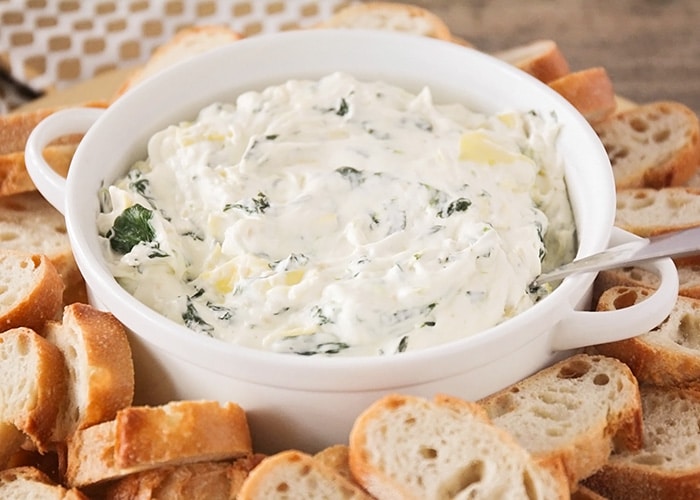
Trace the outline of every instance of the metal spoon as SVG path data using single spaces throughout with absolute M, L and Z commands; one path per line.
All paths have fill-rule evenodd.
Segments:
M 694 228 L 678 231 L 650 238 L 642 238 L 638 240 L 616 246 L 595 254 L 570 262 L 538 276 L 532 283 L 535 287 L 544 283 L 559 280 L 571 274 L 582 272 L 597 271 L 636 264 L 664 257 L 680 257 L 700 254 L 700 226 Z

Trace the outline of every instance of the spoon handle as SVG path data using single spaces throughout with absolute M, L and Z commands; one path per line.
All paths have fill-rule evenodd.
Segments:
M 679 257 L 700 254 L 700 226 L 688 229 L 674 232 L 646 239 L 642 239 L 616 246 L 595 254 L 579 259 L 542 274 L 535 279 L 538 284 L 558 280 L 577 272 L 597 271 L 635 264 L 663 257 Z

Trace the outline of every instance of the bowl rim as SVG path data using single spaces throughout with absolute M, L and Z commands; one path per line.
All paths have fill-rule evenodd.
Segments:
M 533 307 L 498 325 L 463 339 L 394 356 L 340 357 L 335 358 L 292 356 L 244 347 L 201 336 L 153 311 L 125 291 L 99 261 L 103 258 L 90 252 L 89 229 L 87 225 L 79 191 L 86 190 L 79 177 L 99 156 L 99 141 L 104 141 L 120 121 L 134 112 L 143 114 L 140 108 L 175 80 L 184 88 L 197 72 L 250 53 L 265 53 L 279 44 L 285 46 L 287 51 L 318 46 L 340 44 L 344 50 L 377 47 L 421 51 L 423 63 L 429 53 L 435 56 L 436 64 L 445 64 L 445 60 L 487 68 L 504 81 L 521 85 L 521 92 L 539 96 L 573 127 L 598 164 L 601 177 L 609 166 L 607 154 L 592 128 L 570 103 L 546 85 L 512 66 L 480 51 L 448 42 L 400 33 L 365 30 L 308 30 L 251 37 L 188 59 L 149 78 L 116 100 L 100 117 L 85 135 L 75 154 L 73 167 L 69 172 L 66 189 L 66 217 L 69 236 L 74 247 L 76 261 L 87 282 L 92 299 L 109 310 L 143 341 L 166 351 L 169 355 L 194 364 L 232 366 L 237 377 L 263 384 L 334 391 L 359 390 L 365 385 L 351 381 L 339 386 L 337 381 L 347 376 L 349 370 L 358 369 L 381 377 L 376 381 L 392 387 L 441 378 L 464 370 L 464 357 L 473 349 L 480 349 L 480 360 L 469 360 L 479 366 L 493 360 L 503 348 L 500 344 L 508 343 L 512 350 L 547 332 L 561 316 L 591 286 L 593 275 L 570 276 L 551 294 Z M 600 196 L 609 203 L 603 210 L 596 238 L 579 242 L 579 257 L 606 247 L 614 219 L 614 185 L 611 171 L 605 181 L 609 192 Z M 200 350 L 212 359 L 196 361 L 187 355 Z M 538 321 L 542 321 L 542 328 L 527 327 Z M 154 333 L 161 338 L 156 342 L 148 337 Z M 279 71 L 272 71 L 274 80 Z

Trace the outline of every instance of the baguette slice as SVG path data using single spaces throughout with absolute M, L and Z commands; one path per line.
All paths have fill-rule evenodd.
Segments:
M 598 273 L 595 281 L 593 295 L 593 303 L 597 303 L 600 296 L 604 291 L 614 286 L 643 287 L 657 289 L 660 283 L 659 277 L 655 273 L 639 267 L 627 266 L 627 267 L 605 270 Z M 693 261 L 682 261 L 675 261 L 679 279 L 679 295 L 696 299 L 700 299 L 700 264 Z
M 22 326 L 38 330 L 43 327 L 44 323 L 57 317 L 60 311 L 63 299 L 64 284 L 56 269 L 46 256 L 38 254 L 27 254 L 0 249 L 0 332 Z
M 556 42 L 546 39 L 541 39 L 494 53 L 493 55 L 498 58 L 515 66 L 545 83 L 551 82 L 567 75 L 571 72 L 569 64 Z
M 248 500 L 274 498 L 279 500 L 290 499 L 340 499 L 372 500 L 368 494 L 333 469 L 316 460 L 308 454 L 295 450 L 286 450 L 266 458 L 256 467 L 252 470 L 243 484 L 238 496 L 238 500 Z
M 77 431 L 68 441 L 66 483 L 74 487 L 82 487 L 120 478 L 126 475 L 165 466 L 181 465 L 187 463 L 233 459 L 248 455 L 252 452 L 251 439 L 245 412 L 235 403 L 222 404 L 212 401 L 177 401 L 156 407 L 132 406 L 119 411 L 115 419 Z
M 607 500 L 605 497 L 585 486 L 579 485 L 576 490 L 572 492 L 571 496 L 571 500 Z
M 0 249 L 5 249 L 46 255 L 51 261 L 63 280 L 67 292 L 83 285 L 84 281 L 75 261 L 72 252 L 63 215 L 52 206 L 36 191 L 30 191 L 0 198 Z
M 23 192 L 37 190 L 26 169 L 24 151 L 9 153 L 0 156 L 0 196 L 5 196 Z M 59 175 L 66 176 L 74 153 L 77 148 L 77 143 L 54 145 L 44 148 L 43 155 L 48 163 Z
M 606 149 L 612 165 L 616 185 L 618 189 L 650 187 L 657 188 L 683 185 L 692 177 L 700 165 L 700 122 L 696 114 L 682 103 L 670 101 L 658 101 L 634 107 L 618 113 L 606 120 L 596 123 L 594 127 Z
M 605 68 L 601 67 L 594 67 L 572 72 L 548 82 L 550 87 L 561 95 L 567 100 L 592 124 L 603 121 L 615 112 L 617 105 L 617 101 L 613 85 Z
M 325 448 L 315 454 L 314 459 L 333 469 L 350 481 L 355 482 L 349 467 L 349 449 L 347 445 L 343 444 L 337 444 Z
M 55 483 L 41 471 L 32 467 L 17 467 L 0 471 L 0 497 L 4 500 L 25 500 L 30 499 L 53 500 L 88 500 L 88 497 L 76 489 L 68 489 L 60 485 Z
M 439 17 L 430 11 L 414 5 L 390 2 L 365 2 L 363 3 L 354 3 L 339 10 L 328 19 L 318 24 L 316 28 L 359 29 L 369 29 L 394 31 L 430 37 L 450 41 L 455 39 L 446 23 Z M 459 43 L 468 44 L 463 40 L 459 39 Z
M 48 323 L 43 333 L 48 340 L 59 348 L 63 354 L 68 368 L 67 393 L 60 410 L 52 439 L 57 442 L 65 441 L 67 437 L 77 430 L 114 419 L 118 411 L 132 404 L 134 392 L 134 368 L 130 348 L 124 327 L 112 314 L 98 310 L 86 304 L 77 303 L 64 307 L 62 322 L 53 321 Z
M 190 500 L 202 500 L 217 499 L 235 500 L 245 479 L 253 468 L 259 464 L 264 456 L 256 454 L 231 461 L 209 461 L 159 468 L 129 475 L 108 485 L 99 497 L 104 500 L 185 499 Z
M 432 401 L 417 397 L 393 394 L 378 400 L 357 417 L 350 434 L 349 445 L 349 464 L 354 477 L 369 493 L 379 499 L 469 498 L 474 499 L 509 498 L 526 498 L 533 500 L 569 497 L 568 483 L 560 468 L 560 463 L 544 464 L 536 460 L 505 431 L 493 425 L 480 405 L 447 396 L 439 395 Z
M 65 395 L 66 385 L 66 369 L 63 357 L 58 348 L 29 328 L 19 327 L 0 334 L 0 419 L 0 425 L 12 424 L 30 438 L 39 451 L 47 451 L 60 404 Z M 0 448 L 6 447 L 10 443 L 2 442 Z
M 584 481 L 585 485 L 612 500 L 623 499 L 667 500 L 694 500 L 700 498 L 700 429 L 700 392 L 671 388 L 657 388 L 641 386 L 644 421 L 644 446 L 640 451 L 615 453 L 606 465 L 597 473 Z
M 602 467 L 615 447 L 625 449 L 639 449 L 642 444 L 642 426 L 641 403 L 637 381 L 628 367 L 614 358 L 579 354 L 563 360 L 515 384 L 479 401 L 495 425 L 507 431 L 534 456 L 544 460 L 561 459 L 572 491 L 580 481 Z
M 624 340 L 595 346 L 596 351 L 605 355 L 616 357 L 628 365 L 640 383 L 657 385 L 700 388 L 700 300 L 679 296 L 670 314 L 665 321 L 649 332 L 640 332 L 639 336 Z M 642 301 L 654 292 L 652 288 L 616 286 L 605 291 L 598 300 L 597 310 L 606 311 L 617 310 Z
M 683 229 L 700 226 L 700 188 L 680 187 L 668 187 L 657 190 L 650 188 L 638 188 L 622 189 L 617 192 L 617 203 L 615 224 L 621 228 L 643 237 L 649 237 Z
M 0 422 L 0 471 L 9 465 L 20 450 L 25 438 L 24 434 L 12 424 L 7 422 Z
M 179 31 L 165 43 L 156 49 L 145 64 L 133 72 L 126 80 L 117 91 L 115 98 L 120 96 L 139 83 L 152 76 L 175 64 L 215 48 L 240 40 L 243 36 L 225 26 L 211 25 L 191 26 L 183 28 Z

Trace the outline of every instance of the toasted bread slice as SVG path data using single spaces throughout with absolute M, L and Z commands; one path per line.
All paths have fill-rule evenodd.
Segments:
M 700 122 L 696 114 L 682 103 L 670 101 L 658 101 L 630 108 L 594 125 L 595 129 L 606 149 L 612 165 L 616 185 L 618 189 L 639 188 L 657 188 L 682 185 L 690 180 L 700 165 Z
M 606 463 L 614 448 L 637 450 L 642 446 L 642 426 L 641 403 L 637 382 L 628 366 L 614 358 L 579 354 L 563 360 L 497 393 L 478 401 L 486 410 L 493 423 L 513 435 L 519 443 L 535 456 L 545 459 L 558 458 L 562 461 L 572 491 L 580 481 L 593 473 Z
M 0 498 L 7 500 L 22 500 L 31 499 L 54 500 L 88 500 L 88 497 L 78 490 L 74 489 L 68 489 L 54 482 L 45 474 L 36 468 L 30 467 L 17 467 L 0 471 Z
M 252 470 L 243 484 L 238 496 L 238 500 L 248 500 L 269 498 L 284 499 L 345 499 L 368 500 L 372 498 L 358 486 L 348 480 L 332 468 L 328 467 L 307 454 L 296 450 L 287 450 L 265 458 L 259 465 Z
M 609 499 L 684 500 L 698 499 L 700 495 L 700 429 L 700 392 L 671 388 L 657 388 L 641 386 L 644 421 L 644 448 L 635 452 L 622 452 L 614 454 L 602 469 L 583 482 L 587 486 Z
M 80 287 L 85 283 L 74 259 L 67 231 L 64 217 L 36 191 L 30 191 L 9 196 L 0 197 L 0 249 L 6 249 L 46 255 L 51 261 L 63 280 L 67 291 Z
M 446 23 L 439 17 L 430 11 L 414 5 L 390 2 L 365 2 L 363 3 L 354 3 L 338 11 L 328 19 L 318 24 L 317 28 L 358 29 L 368 29 L 394 31 L 430 37 L 453 42 L 454 38 Z M 466 44 L 465 40 L 459 38 L 459 43 Z
M 526 44 L 513 47 L 508 49 L 493 53 L 494 56 L 515 66 L 545 83 L 548 83 L 568 75 L 571 71 L 568 61 L 555 41 L 547 39 L 539 39 Z
M 139 83 L 171 66 L 212 49 L 240 40 L 242 35 L 225 26 L 213 25 L 201 25 L 199 26 L 188 26 L 179 31 L 165 43 L 156 49 L 145 64 L 134 71 L 118 89 L 115 97 L 119 97 Z
M 349 450 L 347 444 L 337 444 L 325 448 L 315 454 L 314 459 L 333 469 L 350 481 L 355 482 L 349 467 Z
M 688 228 L 700 226 L 700 188 L 680 187 L 667 187 L 662 189 L 642 188 L 621 189 L 617 193 L 617 204 L 615 224 L 621 228 L 643 237 L 648 237 Z
M 26 169 L 24 151 L 17 152 L 0 155 L 0 196 L 5 196 L 23 192 L 36 190 L 36 187 Z M 44 157 L 47 162 L 56 172 L 65 177 L 67 174 L 72 158 L 79 143 L 72 143 L 48 146 L 43 152 Z
M 49 449 L 50 439 L 62 399 L 66 396 L 66 369 L 64 359 L 58 348 L 29 328 L 19 327 L 0 334 L 0 419 L 1 424 L 11 424 L 28 436 L 41 452 Z M 0 443 L 1 447 L 8 443 Z
M 603 496 L 587 487 L 579 484 L 575 491 L 571 492 L 571 500 L 608 500 Z
M 639 267 L 629 266 L 599 272 L 595 280 L 592 300 L 594 304 L 598 302 L 601 294 L 606 290 L 614 286 L 643 287 L 657 289 L 660 283 L 660 279 L 655 273 Z M 679 279 L 679 295 L 697 299 L 700 299 L 700 264 L 690 260 L 675 261 Z
M 572 72 L 548 82 L 548 85 L 566 99 L 591 123 L 597 123 L 606 119 L 615 112 L 617 105 L 616 97 L 613 85 L 605 68 L 601 67 L 594 67 Z
M 223 460 L 242 457 L 252 452 L 251 438 L 245 413 L 239 406 L 233 403 L 222 404 L 212 401 L 178 401 L 155 407 L 133 406 L 118 411 L 115 419 L 77 431 L 68 441 L 66 480 L 70 486 L 82 487 L 120 478 L 126 475 L 165 466 L 179 465 L 196 462 Z
M 664 386 L 691 387 L 700 388 L 700 300 L 679 296 L 670 314 L 665 321 L 649 332 L 640 332 L 639 336 L 624 340 L 595 346 L 596 351 L 605 355 L 616 357 L 628 365 L 640 383 Z M 640 302 L 653 293 L 652 288 L 616 286 L 608 289 L 601 296 L 596 307 L 600 311 L 613 311 Z
M 25 438 L 24 434 L 12 424 L 7 422 L 0 422 L 0 470 L 6 468 L 11 462 L 15 456 L 20 450 Z
M 134 392 L 134 368 L 130 348 L 124 327 L 112 314 L 98 310 L 89 305 L 76 303 L 65 307 L 62 320 L 49 322 L 43 332 L 46 338 L 60 349 L 64 356 L 68 368 L 67 395 L 63 402 L 54 431 L 52 439 L 57 442 L 63 441 L 77 430 L 114 419 L 118 411 L 132 404 Z
M 46 256 L 38 254 L 28 254 L 0 249 L 0 332 L 22 326 L 39 330 L 46 321 L 55 319 L 60 311 L 63 299 L 64 284 L 56 269 Z
M 211 499 L 236 500 L 243 483 L 252 469 L 257 466 L 264 457 L 263 455 L 255 454 L 231 461 L 209 461 L 159 468 L 129 475 L 108 485 L 100 495 L 103 500 L 187 499 L 188 500 L 207 500 Z
M 536 460 L 507 433 L 490 422 L 485 411 L 480 405 L 446 396 L 438 396 L 432 401 L 417 397 L 393 394 L 379 399 L 358 416 L 350 433 L 349 446 L 349 464 L 354 477 L 370 494 L 378 498 L 422 499 L 427 498 L 465 498 L 480 499 L 503 498 L 527 498 L 532 499 L 569 498 L 568 480 L 561 474 L 560 463 L 546 467 Z

